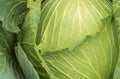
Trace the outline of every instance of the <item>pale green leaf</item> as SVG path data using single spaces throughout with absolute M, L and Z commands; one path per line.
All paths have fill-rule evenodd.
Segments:
M 37 41 L 38 46 L 42 52 L 48 51 L 52 51 L 59 50 L 66 48 L 72 48 L 79 42 L 85 39 L 88 35 L 92 36 L 95 34 L 100 32 L 103 27 L 102 26 L 102 19 L 106 18 L 107 17 L 112 14 L 112 8 L 110 1 L 106 0 L 48 0 L 44 2 L 43 1 L 42 7 L 41 18 L 39 27 L 39 31 L 40 31 L 38 34 L 39 39 Z
M 50 75 L 50 79 L 113 79 L 113 75 L 115 66 L 117 61 L 118 53 L 117 42 L 116 44 L 117 39 L 113 36 L 116 34 L 115 31 L 114 27 L 111 26 L 111 20 L 110 18 L 106 18 L 108 19 L 104 20 L 103 25 L 105 28 L 99 33 L 94 36 L 87 36 L 85 40 L 77 45 L 72 49 L 65 49 L 57 51 L 51 52 L 47 52 L 42 54 L 40 57 L 43 63 L 42 64 L 43 66 Z

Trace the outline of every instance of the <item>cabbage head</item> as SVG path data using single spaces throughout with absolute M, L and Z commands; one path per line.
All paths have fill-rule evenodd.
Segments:
M 0 0 L 0 79 L 120 79 L 120 59 L 119 55 L 120 43 L 120 4 L 120 0 Z

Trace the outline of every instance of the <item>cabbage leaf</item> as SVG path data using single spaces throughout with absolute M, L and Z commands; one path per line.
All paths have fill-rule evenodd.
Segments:
M 16 60 L 14 52 L 14 48 L 11 47 L 14 47 L 13 43 L 15 40 L 14 39 L 15 35 L 11 33 L 10 33 L 5 30 L 0 26 L 0 79 L 25 79 L 25 78 L 19 65 L 17 61 Z

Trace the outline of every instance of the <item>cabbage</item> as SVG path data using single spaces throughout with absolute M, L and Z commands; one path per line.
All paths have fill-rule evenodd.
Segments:
M 119 50 L 120 34 L 119 36 L 120 17 L 119 13 L 120 13 L 120 0 L 0 0 L 0 79 L 119 79 L 120 65 Z

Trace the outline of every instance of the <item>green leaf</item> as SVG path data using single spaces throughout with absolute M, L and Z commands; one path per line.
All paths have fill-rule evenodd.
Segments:
M 26 54 L 27 59 L 28 57 L 27 61 L 32 64 L 32 68 L 34 68 L 34 71 L 37 72 L 37 73 L 41 79 L 48 79 L 49 77 L 45 70 L 41 65 L 41 61 L 39 60 L 38 53 L 35 49 L 36 43 L 36 41 L 37 37 L 36 37 L 38 26 L 40 20 L 41 10 L 41 0 L 34 0 L 36 1 L 32 0 L 28 0 L 27 3 L 27 8 L 29 8 L 29 11 L 25 18 L 25 20 L 22 27 L 20 35 L 21 40 L 20 41 L 20 42 L 22 46 L 23 51 L 24 49 L 24 54 Z M 28 72 L 30 71 L 26 69 L 25 70 L 24 66 L 21 66 L 23 70 L 24 71 L 28 78 L 29 75 L 32 75 L 30 74 Z M 17 57 L 18 59 L 20 64 L 22 65 L 24 63 L 20 62 L 21 60 L 19 57 L 21 56 Z M 35 79 L 37 78 L 33 78 L 33 77 L 30 79 Z M 28 73 L 27 75 L 26 73 L 27 73 Z
M 0 0 L 0 21 L 4 22 L 3 23 L 2 27 L 3 27 L 7 30 L 11 32 L 18 33 L 20 30 L 18 26 L 20 23 L 21 25 L 21 23 L 23 19 L 23 13 L 26 12 L 27 9 L 26 4 L 26 0 Z
M 43 66 L 50 75 L 50 79 L 113 79 L 113 75 L 115 66 L 117 61 L 118 53 L 118 49 L 116 44 L 117 39 L 113 36 L 116 34 L 112 25 L 111 27 L 111 20 L 110 18 L 106 18 L 108 19 L 104 20 L 103 25 L 105 28 L 99 33 L 94 36 L 87 36 L 87 38 L 81 43 L 80 43 L 77 45 L 72 49 L 68 49 L 68 48 L 61 50 L 52 52 L 48 52 L 42 53 L 41 57 L 40 55 L 39 55 L 42 61 L 42 64 Z
M 36 41 L 36 36 L 39 22 L 41 13 L 41 7 L 40 9 L 41 4 L 41 0 L 28 0 L 27 3 L 27 8 L 29 8 L 29 11 L 25 18 L 25 21 L 24 22 L 21 30 L 22 30 L 21 34 L 22 40 L 21 39 L 22 44 L 33 45 L 35 45 L 36 44 L 35 39 Z
M 17 62 L 12 58 L 8 57 L 3 54 L 2 55 L 0 51 L 0 79 L 25 79 L 21 70 Z M 3 53 L 3 52 L 2 51 L 2 53 Z
M 15 42 L 14 37 L 15 37 L 14 34 L 8 32 L 2 28 L 1 27 L 0 25 L 0 79 L 25 79 L 20 67 L 19 68 L 19 64 L 17 62 L 15 57 L 13 47 L 14 49 L 14 40 Z
M 40 58 L 39 57 L 40 53 L 39 53 L 37 48 L 29 45 L 22 45 L 22 47 L 28 59 L 32 64 L 37 72 L 40 78 L 41 79 L 49 79 L 49 76 L 45 69 L 42 67 L 41 63 L 42 63 Z
M 39 27 L 39 31 L 42 32 L 38 34 L 39 39 L 37 41 L 38 46 L 42 52 L 49 51 L 53 51 L 60 50 L 66 48 L 73 48 L 79 42 L 84 40 L 88 35 L 93 36 L 97 33 L 99 33 L 104 26 L 102 28 L 102 22 L 101 20 L 111 15 L 112 13 L 112 8 L 110 1 L 106 0 L 48 0 L 44 2 L 43 1 L 42 7 L 41 18 Z
M 21 68 L 22 68 L 24 74 L 26 78 L 27 79 L 40 79 L 36 71 L 31 63 L 28 59 L 24 51 L 18 43 L 18 46 L 15 48 L 16 52 L 16 56 Z
M 14 40 L 15 36 L 15 35 L 9 32 L 8 32 L 0 26 L 0 49 L 2 50 L 6 50 L 7 54 L 8 55 L 12 56 L 14 53 L 14 44 L 15 38 Z M 9 40 L 8 41 L 8 39 L 9 39 Z

